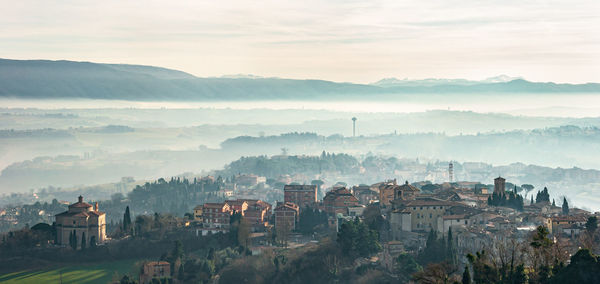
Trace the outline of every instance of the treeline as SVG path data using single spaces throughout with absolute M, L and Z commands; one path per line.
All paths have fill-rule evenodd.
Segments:
M 195 178 L 192 180 L 177 177 L 179 178 L 172 178 L 168 181 L 163 178 L 137 186 L 125 196 L 121 194 L 114 194 L 111 199 L 100 203 L 101 209 L 107 213 L 109 219 L 113 221 L 120 220 L 126 206 L 129 206 L 134 215 L 149 214 L 153 214 L 156 212 L 168 212 L 177 216 L 181 216 L 192 211 L 195 206 L 209 202 L 222 202 L 225 198 L 218 192 L 225 187 L 227 180 L 220 177 L 215 179 L 205 178 L 201 179 Z
M 243 157 L 227 165 L 223 171 L 219 171 L 218 174 L 224 176 L 230 176 L 238 174 L 254 174 L 269 177 L 277 177 L 283 175 L 295 173 L 300 173 L 310 175 L 318 174 L 322 172 L 332 171 L 339 172 L 343 174 L 352 173 L 358 173 L 360 162 L 354 157 L 347 154 L 339 154 L 323 152 L 320 156 L 281 156 L 269 157 L 265 156 L 247 157 Z
M 510 191 L 499 194 L 495 192 L 490 196 L 489 196 L 487 201 L 488 205 L 493 206 L 500 206 L 512 208 L 519 211 L 523 211 L 524 207 L 524 199 L 522 195 L 516 193 L 516 188 L 515 191 Z

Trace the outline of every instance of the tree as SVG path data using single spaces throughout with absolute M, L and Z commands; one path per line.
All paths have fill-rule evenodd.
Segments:
M 470 272 L 468 266 L 465 266 L 465 268 L 462 277 L 462 283 L 465 284 L 471 284 L 472 282 Z
M 591 235 L 593 235 L 597 229 L 598 225 L 598 220 L 596 216 L 592 216 L 590 217 L 589 217 L 585 225 L 586 229 L 587 232 Z
M 555 276 L 551 279 L 551 283 L 577 283 L 581 284 L 592 283 L 600 283 L 600 266 L 600 261 L 599 257 L 591 253 L 590 249 L 582 249 L 572 256 L 570 264 L 557 272 Z
M 472 267 L 473 271 L 473 276 L 472 281 L 477 284 L 490 283 L 495 283 L 499 282 L 500 278 L 500 274 L 498 270 L 492 263 L 489 259 L 485 251 L 477 252 L 476 251 L 476 255 L 468 254 L 467 258 Z
M 447 241 L 446 248 L 446 261 L 447 261 L 452 265 L 456 265 L 458 262 L 458 260 L 456 248 L 454 244 L 454 240 L 452 232 L 452 228 L 450 227 L 448 231 Z
M 416 261 L 413 256 L 407 253 L 402 253 L 397 257 L 396 262 L 394 269 L 403 281 L 401 282 L 408 282 L 413 274 L 419 271 L 422 271 L 423 269 Z
M 568 215 L 569 213 L 569 207 L 568 203 L 566 199 L 566 197 L 564 197 L 562 207 L 562 211 L 564 215 Z
M 458 276 L 452 274 L 456 271 L 452 267 L 452 266 L 444 262 L 442 263 L 431 263 L 423 270 L 418 272 L 413 275 L 413 280 L 419 283 L 433 284 L 444 283 L 449 283 L 458 282 Z
M 76 235 L 76 231 L 73 231 L 71 235 L 70 234 L 69 243 L 70 245 L 73 250 L 77 250 L 78 244 L 77 236 Z
M 545 186 L 544 189 L 542 191 L 538 191 L 537 195 L 536 196 L 536 203 L 549 202 L 550 202 L 550 198 L 549 195 L 548 190 Z
M 81 246 L 81 250 L 84 250 L 85 249 L 87 245 L 86 243 L 86 239 L 85 232 L 82 233 Z
M 182 259 L 183 257 L 184 250 L 183 249 L 183 245 L 181 241 L 179 240 L 178 240 L 174 242 L 174 247 L 171 254 L 173 260 Z
M 354 221 L 347 221 L 343 223 L 337 237 L 337 243 L 345 254 L 353 254 L 365 257 L 382 250 L 378 240 L 378 234 L 376 231 L 369 229 L 365 223 L 356 218 Z
M 124 214 L 123 223 L 123 230 L 126 234 L 130 233 L 132 224 L 130 212 L 129 206 L 127 206 Z
M 91 236 L 90 241 L 90 248 L 96 248 L 97 244 L 96 238 L 95 236 Z

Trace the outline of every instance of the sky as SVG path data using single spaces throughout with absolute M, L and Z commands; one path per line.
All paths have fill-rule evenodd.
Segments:
M 323 79 L 344 82 L 369 83 L 384 78 L 449 78 L 482 79 L 502 74 L 523 77 L 528 80 L 579 83 L 600 81 L 600 1 L 557 1 L 489 0 L 471 1 L 441 0 L 419 1 L 306 0 L 302 1 L 135 1 L 113 0 L 98 1 L 70 0 L 58 1 L 0 0 L 0 58 L 68 60 L 151 65 L 177 69 L 202 77 L 236 74 L 252 74 L 271 77 Z

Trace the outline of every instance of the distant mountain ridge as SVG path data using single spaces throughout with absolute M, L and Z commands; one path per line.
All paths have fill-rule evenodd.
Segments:
M 251 75 L 233 75 L 221 77 L 200 78 L 181 71 L 158 67 L 138 65 L 116 64 L 104 64 L 87 62 L 38 60 L 20 60 L 0 59 L 0 97 L 11 98 L 44 99 L 61 99 L 74 98 L 151 101 L 168 101 L 269 100 L 338 99 L 371 99 L 375 96 L 390 98 L 404 94 L 425 93 L 516 93 L 564 92 L 568 93 L 581 92 L 600 93 L 600 83 L 578 84 L 563 84 L 530 82 L 519 78 L 501 76 L 482 81 L 471 81 L 460 79 L 449 80 L 445 79 L 409 80 L 387 79 L 368 85 L 364 84 L 342 83 L 320 80 L 301 80 L 274 78 L 267 78 Z
M 498 75 L 500 76 L 491 77 L 484 80 L 476 81 L 469 80 L 463 79 L 454 79 L 432 78 L 411 80 L 410 79 L 385 78 L 371 84 L 369 85 L 373 85 L 383 87 L 428 87 L 442 85 L 456 85 L 467 86 L 479 84 L 492 83 L 501 83 L 508 82 L 519 79 L 524 79 L 521 77 L 513 77 L 505 75 Z

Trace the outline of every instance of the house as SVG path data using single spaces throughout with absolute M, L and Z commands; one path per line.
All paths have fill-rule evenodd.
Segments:
M 203 222 L 203 226 L 209 228 L 229 228 L 230 220 L 230 216 L 232 215 L 232 211 L 230 205 L 226 203 L 205 203 L 202 207 L 202 211 L 203 213 L 202 218 Z
M 236 199 L 238 200 L 226 200 L 225 202 L 228 206 L 229 204 L 230 210 L 231 210 L 238 213 L 241 213 L 242 216 L 244 216 L 246 211 L 248 207 L 248 202 L 245 202 L 247 201 L 240 199 Z
M 461 206 L 462 204 L 430 198 L 422 198 L 424 199 L 408 200 L 397 199 L 392 201 L 393 210 L 391 215 L 399 215 L 395 217 L 390 217 L 396 221 L 396 225 L 400 224 L 402 228 L 407 228 L 408 225 L 404 221 L 410 220 L 410 231 L 428 231 L 431 229 L 437 230 L 438 226 L 438 218 L 445 215 L 445 210 L 453 206 Z M 408 214 L 411 219 L 406 219 Z M 400 219 L 403 223 L 398 223 Z
M 296 204 L 288 202 L 280 202 L 274 210 L 275 220 L 275 226 L 277 230 L 282 229 L 288 231 L 295 230 L 295 227 L 298 220 L 299 214 L 299 208 Z
M 202 205 L 198 205 L 193 209 L 194 213 L 193 218 L 194 216 L 193 220 L 196 222 L 202 222 L 202 213 L 203 207 Z
M 576 225 L 580 227 L 583 227 L 587 221 L 587 217 L 584 215 L 560 215 L 558 216 L 554 216 L 551 218 L 552 222 L 552 231 L 557 233 L 563 231 L 562 228 L 570 228 L 573 226 L 571 225 Z
M 364 185 L 360 185 L 358 186 L 354 186 L 351 191 L 354 196 L 358 199 L 360 204 L 364 205 L 368 205 L 377 200 L 378 200 L 379 196 L 378 192 L 372 190 L 370 186 Z
M 378 187 L 379 193 L 379 202 L 380 206 L 385 208 L 386 207 L 391 206 L 391 201 L 394 200 L 394 195 L 397 187 L 397 183 L 395 179 L 393 180 L 388 180 L 387 182 L 383 182 L 375 185 Z
M 271 214 L 272 205 L 268 203 L 261 200 L 251 199 L 245 199 L 241 201 L 246 202 L 247 206 L 244 212 L 244 217 L 252 227 L 253 231 L 260 231 L 264 230 L 267 225 L 268 227 L 268 219 Z
M 255 186 L 261 183 L 265 183 L 267 178 L 263 176 L 259 176 L 251 174 L 249 175 L 239 175 L 235 177 L 235 181 L 238 185 L 247 186 Z
M 357 216 L 362 216 L 363 213 L 366 208 L 366 206 L 364 205 L 357 205 L 359 206 L 355 206 L 347 207 L 348 210 L 347 215 L 350 216 L 354 217 Z
M 329 214 L 334 215 L 338 213 L 344 214 L 348 214 L 348 207 L 356 207 L 360 204 L 358 200 L 346 187 L 342 187 L 329 191 L 323 199 L 323 206 L 325 211 Z
M 152 262 L 147 262 L 143 264 L 142 272 L 139 277 L 140 277 L 139 284 L 144 284 L 153 283 L 152 279 L 156 279 L 158 280 L 167 278 L 171 278 L 171 274 L 170 263 L 165 261 L 150 261 Z
M 60 245 L 69 245 L 72 234 L 75 234 L 77 242 L 77 247 L 81 247 L 84 243 L 85 246 L 103 243 L 106 239 L 106 214 L 99 211 L 97 201 L 94 206 L 83 201 L 83 197 L 79 196 L 77 202 L 68 206 L 68 211 L 56 215 L 57 243 Z
M 301 210 L 306 207 L 313 207 L 317 202 L 317 185 L 284 185 L 284 203 L 293 203 L 298 206 Z

